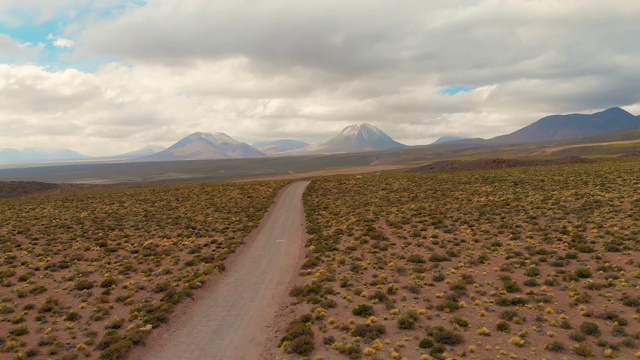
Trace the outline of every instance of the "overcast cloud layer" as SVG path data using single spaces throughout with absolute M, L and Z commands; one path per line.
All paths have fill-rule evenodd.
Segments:
M 169 145 L 194 131 L 219 131 L 246 142 L 284 138 L 315 141 L 330 137 L 349 123 L 370 122 L 402 143 L 426 144 L 445 134 L 486 138 L 511 132 L 548 114 L 597 111 L 617 105 L 640 115 L 640 25 L 640 1 L 634 0 L 605 1 L 593 0 L 534 1 L 433 1 L 301 1 L 297 0 L 253 1 L 172 0 L 143 2 L 110 0 L 99 7 L 88 1 L 0 1 L 0 84 L 0 147 L 54 146 L 71 148 L 93 156 L 120 153 L 150 144 Z M 52 23 L 63 18 L 43 40 L 24 42 L 11 32 L 21 26 Z M 98 64 L 89 70 L 86 63 Z

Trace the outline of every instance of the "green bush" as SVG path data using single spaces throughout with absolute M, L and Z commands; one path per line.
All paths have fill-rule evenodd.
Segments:
M 500 320 L 502 321 L 497 322 L 496 327 L 497 330 L 501 332 L 505 332 L 509 330 L 510 327 L 508 322 L 504 320 Z
M 352 310 L 353 315 L 365 317 L 367 317 L 375 315 L 375 311 L 373 307 L 369 305 L 363 304 L 361 304 Z
M 374 340 L 378 338 L 386 333 L 386 327 L 382 324 L 357 324 L 353 330 L 352 329 L 351 335 L 355 337 L 359 337 L 365 339 Z
M 415 326 L 415 320 L 409 316 L 405 315 L 400 315 L 397 320 L 398 326 L 401 329 L 413 329 Z
M 101 282 L 100 287 L 103 288 L 110 288 L 116 285 L 117 285 L 117 281 L 115 278 L 111 277 L 107 277 Z
M 585 322 L 581 324 L 579 328 L 582 333 L 589 336 L 599 336 L 601 332 L 600 331 L 599 327 L 596 323 L 590 322 Z
M 582 344 L 575 345 L 572 349 L 573 353 L 580 356 L 584 357 L 588 357 L 590 358 L 595 356 L 595 354 L 590 344 L 584 343 L 580 343 Z
M 81 319 L 83 317 L 79 313 L 73 310 L 72 310 L 68 312 L 63 319 L 63 320 L 67 321 L 71 321 L 73 322 Z
M 437 253 L 433 253 L 429 258 L 429 261 L 434 262 L 443 262 L 448 261 L 451 259 L 445 255 L 442 255 Z
M 414 254 L 409 255 L 407 259 L 410 263 L 425 263 L 426 261 L 423 256 L 414 253 Z
M 23 336 L 29 333 L 29 331 L 26 325 L 22 325 L 10 331 L 10 334 L 14 336 Z
M 592 276 L 591 272 L 588 268 L 582 267 L 577 269 L 576 269 L 574 273 L 577 277 L 582 279 L 589 278 Z
M 313 352 L 315 348 L 313 336 L 309 335 L 305 335 L 296 338 L 292 340 L 289 344 L 289 349 L 295 353 L 304 356 L 308 356 Z
M 79 279 L 75 284 L 75 289 L 80 291 L 84 290 L 88 290 L 94 287 L 94 286 L 93 282 L 88 279 Z
M 565 351 L 565 346 L 562 342 L 556 341 L 546 344 L 544 348 L 549 351 L 559 353 L 561 353 Z
M 434 345 L 434 341 L 431 339 L 427 338 L 423 338 L 419 343 L 419 347 L 424 349 L 428 348 L 432 348 Z
M 451 318 L 450 322 L 458 326 L 463 327 L 469 327 L 470 325 L 470 324 L 469 320 L 463 317 L 459 316 L 455 316 Z
M 452 346 L 460 344 L 464 342 L 464 339 L 462 335 L 458 333 L 451 330 L 446 329 L 441 326 L 436 326 L 427 332 L 433 339 L 436 343 L 446 345 L 450 345 Z
M 123 359 L 133 346 L 132 342 L 129 340 L 119 340 L 102 351 L 100 355 L 100 360 L 114 360 Z

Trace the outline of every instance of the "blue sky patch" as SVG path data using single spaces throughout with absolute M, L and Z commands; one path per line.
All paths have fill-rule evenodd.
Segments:
M 455 85 L 440 89 L 439 94 L 443 95 L 450 96 L 463 92 L 470 92 L 474 90 L 475 89 L 470 87 L 459 85 Z
M 0 33 L 8 36 L 18 45 L 25 49 L 33 49 L 40 48 L 37 57 L 33 57 L 34 51 L 29 52 L 29 59 L 21 54 L 0 55 L 0 63 L 13 64 L 28 62 L 42 66 L 50 70 L 61 70 L 69 68 L 92 72 L 102 64 L 118 60 L 113 57 L 87 58 L 70 60 L 65 55 L 74 51 L 75 45 L 72 34 L 66 34 L 67 26 L 93 18 L 97 19 L 115 17 L 134 7 L 142 6 L 147 2 L 143 0 L 123 0 L 111 6 L 83 6 L 67 11 L 61 12 L 43 21 L 38 20 L 40 16 L 39 11 L 20 9 L 22 10 L 11 9 L 0 16 Z

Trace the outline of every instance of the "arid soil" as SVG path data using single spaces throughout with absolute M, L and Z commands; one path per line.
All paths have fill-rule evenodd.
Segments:
M 181 314 L 147 340 L 145 347 L 136 349 L 129 359 L 171 360 L 176 359 L 192 360 L 203 359 L 261 359 L 266 358 L 262 352 L 274 321 L 274 313 L 288 293 L 291 283 L 304 258 L 304 214 L 302 210 L 302 193 L 309 182 L 297 182 L 284 189 L 257 229 L 250 235 L 242 249 L 228 265 L 223 277 L 200 291 L 194 299 L 181 306 L 177 312 Z
M 389 174 L 378 176 L 322 178 L 312 183 L 305 194 L 309 252 L 287 308 L 283 308 L 278 337 L 271 340 L 282 348 L 273 350 L 272 357 L 280 359 L 577 359 L 631 359 L 640 357 L 640 182 L 640 161 L 633 158 L 590 163 L 421 174 Z M 300 318 L 311 330 L 315 349 L 296 341 L 299 335 L 309 338 L 309 331 L 301 331 Z
M 225 274 L 226 258 L 242 247 L 245 237 L 255 229 L 285 182 L 255 182 L 242 184 L 208 184 L 129 186 L 62 185 L 58 191 L 0 200 L 0 359 L 121 359 L 131 348 L 144 343 L 149 333 L 145 327 L 160 328 L 171 319 L 174 306 L 193 297 L 208 283 Z
M 348 167 L 314 171 L 298 173 L 293 173 L 282 175 L 253 178 L 239 180 L 236 182 L 268 181 L 273 180 L 292 180 L 309 179 L 318 177 L 322 177 L 338 175 L 356 175 L 367 174 L 406 169 L 412 167 L 411 165 L 371 165 L 365 166 Z
M 499 158 L 471 160 L 450 160 L 436 161 L 430 164 L 424 165 L 408 170 L 410 172 L 427 173 L 432 172 L 467 171 L 472 170 L 495 169 L 530 166 L 539 166 L 562 165 L 586 163 L 594 162 L 594 160 L 583 158 L 576 156 L 553 158 Z

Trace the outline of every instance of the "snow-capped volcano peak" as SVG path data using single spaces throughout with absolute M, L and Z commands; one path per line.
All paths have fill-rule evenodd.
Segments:
M 363 123 L 346 126 L 339 135 L 325 142 L 317 143 L 301 149 L 292 151 L 287 153 L 294 155 L 298 154 L 302 155 L 307 154 L 343 153 L 352 152 L 369 151 L 403 147 L 407 146 L 395 141 L 381 130 L 374 126 L 366 123 Z
M 350 125 L 344 128 L 339 136 L 354 138 L 361 137 L 369 141 L 374 141 L 385 138 L 389 138 L 385 133 L 376 127 L 367 123 L 358 124 Z
M 236 144 L 240 144 L 240 142 L 221 132 L 207 133 L 209 132 L 197 132 L 191 135 L 191 136 L 195 138 L 199 138 L 205 140 L 214 144 L 227 143 Z

